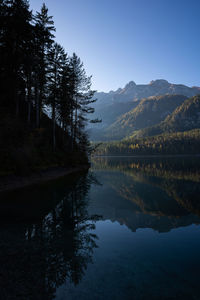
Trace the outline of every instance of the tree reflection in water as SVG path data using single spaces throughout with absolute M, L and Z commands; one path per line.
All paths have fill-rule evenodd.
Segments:
M 27 224 L 22 223 L 7 225 L 1 223 L 0 238 L 0 288 L 0 299 L 53 299 L 57 288 L 65 282 L 73 282 L 75 285 L 79 283 L 87 267 L 88 263 L 92 263 L 93 250 L 97 247 L 96 241 L 98 237 L 92 232 L 95 228 L 95 223 L 100 217 L 96 215 L 90 216 L 87 211 L 88 200 L 87 195 L 91 184 L 96 181 L 89 174 L 77 178 L 72 188 L 67 190 L 65 194 L 53 209 L 44 217 L 35 223 Z M 57 193 L 52 190 L 52 193 Z
M 107 199 L 103 196 L 100 203 L 98 199 L 98 193 L 93 199 L 93 207 L 96 212 L 102 215 L 104 220 L 108 219 L 125 225 L 134 232 L 139 228 L 151 228 L 159 232 L 168 232 L 172 229 L 195 224 L 200 224 L 200 204 L 199 200 L 200 190 L 200 157 L 153 157 L 149 158 L 141 157 L 95 157 L 92 162 L 94 172 L 102 183 L 107 186 L 111 196 Z M 91 209 L 91 213 L 95 211 Z

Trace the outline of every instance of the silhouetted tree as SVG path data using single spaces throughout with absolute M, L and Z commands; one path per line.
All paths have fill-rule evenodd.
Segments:
M 86 114 L 95 112 L 89 105 L 97 100 L 93 99 L 95 91 L 91 90 L 91 76 L 87 77 L 83 64 L 78 56 L 74 53 L 70 60 L 70 66 L 71 74 L 70 78 L 71 84 L 71 91 L 73 102 L 74 109 L 72 117 L 72 147 L 76 143 L 82 143 L 83 147 L 83 142 L 87 144 L 86 140 L 86 135 L 83 131 L 85 127 L 88 120 L 86 117 Z
M 15 104 L 16 115 L 20 114 L 19 113 L 19 105 L 25 93 L 25 89 L 24 66 L 26 63 L 26 57 L 29 49 L 28 44 L 31 38 L 31 27 L 30 22 L 32 18 L 32 14 L 29 10 L 28 2 L 24 0 L 12 0 L 10 1 L 2 1 L 1 4 L 1 38 L 0 36 L 1 44 L 1 77 L 2 91 L 3 101 L 9 102 L 12 109 Z
M 55 31 L 54 23 L 52 17 L 53 16 L 48 16 L 48 9 L 45 4 L 43 4 L 40 12 L 36 12 L 36 14 L 34 18 L 35 24 L 36 39 L 35 41 L 36 45 L 36 49 L 37 61 L 35 72 L 35 96 L 36 118 L 36 127 L 40 127 L 40 116 L 44 102 L 45 98 L 45 91 L 47 80 L 47 71 L 48 73 L 47 64 L 48 64 L 47 55 L 52 45 L 54 36 L 52 32 Z
M 65 66 L 65 52 L 63 48 L 58 44 L 54 43 L 49 53 L 48 66 L 48 98 L 47 103 L 50 105 L 53 124 L 53 149 L 55 152 L 56 142 L 55 130 L 56 126 L 56 119 L 58 112 L 58 107 L 60 103 L 61 99 L 60 91 L 61 85 L 61 77 L 63 69 Z
M 1 100 L 1 105 L 16 123 L 16 128 L 20 127 L 20 130 L 22 139 L 17 144 L 20 150 L 25 144 L 30 143 L 25 151 L 31 152 L 32 144 L 32 138 L 36 140 L 36 147 L 42 144 L 40 140 L 45 129 L 37 130 L 42 126 L 50 128 L 52 125 L 52 139 L 49 134 L 46 151 L 59 149 L 63 151 L 84 153 L 83 158 L 87 156 L 90 147 L 87 134 L 85 128 L 88 121 L 87 114 L 93 113 L 94 109 L 89 105 L 96 101 L 93 98 L 94 92 L 91 88 L 91 77 L 87 76 L 83 64 L 78 56 L 74 53 L 72 57 L 69 57 L 62 46 L 53 41 L 55 28 L 52 16 L 48 16 L 48 9 L 44 3 L 40 12 L 36 12 L 35 17 L 30 10 L 28 1 L 24 0 L 0 0 L 0 78 L 1 84 L 0 88 Z M 1 115 L 6 116 L 5 111 Z M 7 152 L 5 148 L 5 156 L 7 156 Z M 20 157 L 24 156 L 21 151 Z M 20 125 L 23 119 L 23 126 Z M 49 146 L 52 141 L 52 148 Z M 94 120 L 90 122 L 95 122 L 99 120 Z M 51 117 L 52 122 L 48 120 Z M 5 130 L 9 129 L 8 125 Z

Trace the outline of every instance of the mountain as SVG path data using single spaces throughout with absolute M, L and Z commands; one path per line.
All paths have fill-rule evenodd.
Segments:
M 122 90 L 121 88 L 115 91 L 111 91 L 108 93 L 96 93 L 96 98 L 98 98 L 98 106 L 105 105 L 110 105 L 115 102 L 123 102 L 121 103 L 132 101 L 136 101 L 152 96 L 168 94 L 177 94 L 184 95 L 190 97 L 200 93 L 200 87 L 188 87 L 184 85 L 180 84 L 173 84 L 163 79 L 159 79 L 157 80 L 153 80 L 148 84 L 141 84 L 137 85 L 135 82 L 131 81 L 127 84 L 125 86 Z
M 187 97 L 191 97 L 200 93 L 200 87 L 188 87 L 184 85 L 178 84 L 174 84 L 162 79 L 157 80 L 153 80 L 148 84 L 141 84 L 137 85 L 135 82 L 131 81 L 127 84 L 126 84 L 124 88 L 120 88 L 115 91 L 111 91 L 107 93 L 102 92 L 98 92 L 94 95 L 98 101 L 94 104 L 95 112 L 93 116 L 95 118 L 101 118 L 103 123 L 96 125 L 96 129 L 89 129 L 92 140 L 104 139 L 104 132 L 102 132 L 102 129 L 106 129 L 113 123 L 122 115 L 134 109 L 138 104 L 141 99 L 148 98 L 154 96 L 167 95 L 165 94 L 174 95 L 183 95 Z
M 154 126 L 147 128 L 144 129 L 134 133 L 133 136 L 136 137 L 143 137 L 152 136 L 164 133 L 179 132 L 187 131 L 193 129 L 200 128 L 200 94 L 189 99 L 187 99 L 179 106 L 171 113 L 173 114 L 168 115 L 163 122 Z
M 121 139 L 131 134 L 134 130 L 138 130 L 147 127 L 160 123 L 162 121 L 168 116 L 179 106 L 188 98 L 186 96 L 178 95 L 164 95 L 162 96 L 154 96 L 141 100 L 137 106 L 132 110 L 126 113 L 121 116 L 110 126 L 105 130 L 105 138 L 110 140 Z

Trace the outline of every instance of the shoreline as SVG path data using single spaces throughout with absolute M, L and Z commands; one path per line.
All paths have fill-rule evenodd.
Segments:
M 144 158 L 161 158 L 181 157 L 200 157 L 200 154 L 151 154 L 147 155 L 143 154 L 134 155 L 120 154 L 122 155 L 113 154 L 109 154 L 107 155 L 93 155 L 92 158 L 107 157 L 117 157 L 121 158 L 121 157 Z
M 9 175 L 0 177 L 0 193 L 22 188 L 33 185 L 38 184 L 56 179 L 81 171 L 85 171 L 89 169 L 91 165 L 84 165 L 80 167 L 74 167 L 68 168 L 60 167 L 50 168 L 44 171 L 41 171 L 33 173 L 27 176 L 25 176 Z

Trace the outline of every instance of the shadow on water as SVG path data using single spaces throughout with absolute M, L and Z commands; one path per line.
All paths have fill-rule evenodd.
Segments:
M 199 233 L 200 229 L 200 158 L 107 158 L 94 158 L 91 172 L 66 177 L 58 180 L 24 189 L 1 194 L 0 213 L 0 300 L 20 299 L 24 300 L 79 299 L 83 300 L 98 299 L 134 299 L 139 300 L 200 299 L 199 279 L 200 273 L 200 261 L 199 257 L 200 245 Z
M 86 174 L 82 174 L 82 176 L 67 177 L 57 181 L 5 194 L 2 197 L 0 205 L 1 210 L 0 239 L 0 299 L 54 299 L 57 288 L 64 283 L 72 283 L 76 285 L 79 283 L 87 268 L 88 263 L 92 261 L 93 250 L 97 247 L 96 242 L 98 236 L 94 233 L 95 227 L 95 223 L 100 217 L 96 215 L 90 216 L 87 211 L 88 199 L 87 194 L 91 184 L 97 184 L 93 176 Z

